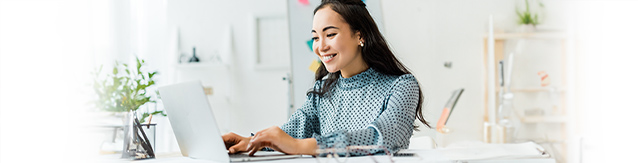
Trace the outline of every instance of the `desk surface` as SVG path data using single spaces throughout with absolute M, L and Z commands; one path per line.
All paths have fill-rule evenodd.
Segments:
M 393 157 L 395 163 L 412 163 L 435 162 L 459 162 L 456 160 L 452 160 L 445 157 L 441 150 L 408 150 L 407 153 L 416 153 L 418 157 Z M 536 158 L 527 157 L 525 158 L 504 158 L 492 159 L 470 160 L 465 160 L 462 162 L 473 163 L 503 163 L 507 162 L 528 163 L 557 163 L 553 158 L 545 157 L 534 157 Z M 197 163 L 204 162 L 209 163 L 213 161 L 195 159 L 184 157 L 179 153 L 170 153 L 168 154 L 160 154 L 154 159 L 133 161 L 137 163 L 152 163 L 175 162 L 189 162 Z M 247 163 L 313 163 L 317 162 L 317 159 L 310 156 L 309 156 L 299 158 L 264 161 L 253 161 Z M 348 163 L 355 163 L 374 162 L 372 157 L 377 158 L 377 161 L 382 162 L 388 160 L 381 157 L 388 157 L 386 156 L 361 156 L 348 158 Z M 134 162 L 126 159 L 119 159 L 120 155 L 106 155 L 99 161 L 108 162 Z M 329 162 L 335 162 L 333 159 Z

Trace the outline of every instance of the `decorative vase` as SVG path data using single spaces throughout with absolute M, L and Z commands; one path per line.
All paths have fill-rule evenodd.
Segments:
M 190 59 L 189 62 L 199 62 L 200 61 L 198 57 L 196 55 L 196 49 L 197 48 L 193 47 L 193 55 Z
M 124 126 L 124 141 L 123 145 L 122 158 L 132 159 L 136 160 L 143 159 L 149 159 L 155 157 L 153 149 L 147 135 L 142 128 L 142 126 L 137 118 L 137 115 L 135 111 L 129 111 L 125 116 L 127 120 Z

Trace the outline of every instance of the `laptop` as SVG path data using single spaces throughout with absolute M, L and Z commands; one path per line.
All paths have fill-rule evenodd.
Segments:
M 223 162 L 258 161 L 301 157 L 301 155 L 288 155 L 278 152 L 259 151 L 254 156 L 250 156 L 246 153 L 240 154 L 228 154 L 212 110 L 210 106 L 202 85 L 200 81 L 192 81 L 159 87 L 159 92 L 180 149 L 183 156 L 200 159 Z

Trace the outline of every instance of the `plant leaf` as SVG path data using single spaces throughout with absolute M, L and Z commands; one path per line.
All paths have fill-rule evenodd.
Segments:
M 142 73 L 139 71 L 142 65 L 142 63 L 141 63 L 139 58 L 136 57 L 137 67 L 136 68 L 138 71 L 138 73 Z
M 150 79 L 158 72 L 154 72 L 152 73 L 148 73 L 149 79 Z
M 146 118 L 149 116 L 149 113 L 143 113 L 143 114 L 140 120 L 140 123 L 144 123 Z
M 156 83 L 152 78 L 158 73 L 157 71 L 151 72 L 147 72 L 141 71 L 145 61 L 136 57 L 136 67 L 131 67 L 127 64 L 115 61 L 115 65 L 113 67 L 113 72 L 104 74 L 104 78 L 100 78 L 101 72 L 103 65 L 95 72 L 92 72 L 94 79 L 92 82 L 94 91 L 97 96 L 97 100 L 93 104 L 101 110 L 115 112 L 123 112 L 135 110 L 139 110 L 141 106 L 147 103 L 156 103 L 156 100 L 151 98 L 159 98 L 159 95 L 155 96 L 148 95 L 147 92 L 155 91 L 156 94 L 159 94 L 157 90 L 146 90 Z M 151 115 L 159 114 L 166 116 L 163 111 L 150 112 L 144 111 L 141 121 L 144 122 L 144 119 Z M 125 74 L 120 74 L 120 67 L 127 73 Z
M 150 114 L 155 115 L 159 114 L 163 116 L 168 116 L 163 112 L 165 111 L 157 111 L 153 112 Z
M 113 69 L 113 73 L 112 71 L 113 75 L 117 75 L 118 74 L 118 70 L 117 67 L 114 67 Z

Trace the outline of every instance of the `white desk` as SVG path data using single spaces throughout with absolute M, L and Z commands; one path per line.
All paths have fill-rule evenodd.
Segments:
M 443 163 L 448 162 L 479 163 L 504 163 L 508 162 L 527 163 L 556 163 L 555 159 L 548 157 L 541 157 L 541 156 L 533 158 L 529 157 L 525 158 L 509 158 L 493 159 L 471 160 L 452 160 L 444 156 L 443 150 L 435 149 L 430 150 L 409 150 L 404 152 L 412 153 L 416 153 L 419 157 L 394 157 L 395 163 L 419 163 L 441 162 Z M 124 162 L 147 163 L 181 162 L 196 163 L 204 162 L 209 163 L 213 161 L 193 159 L 187 157 L 183 157 L 178 153 L 172 153 L 170 154 L 161 154 L 157 155 L 156 159 L 133 161 L 119 158 L 120 155 L 109 155 L 102 158 L 99 162 Z M 308 156 L 307 157 L 288 159 L 264 161 L 259 161 L 247 162 L 250 163 L 315 163 L 317 162 L 316 158 Z M 358 157 L 352 157 L 348 159 L 347 163 L 361 163 L 374 162 L 371 157 L 388 157 L 386 156 L 360 156 Z M 333 160 L 330 160 L 331 163 L 337 161 Z M 385 159 L 376 159 L 380 161 Z

